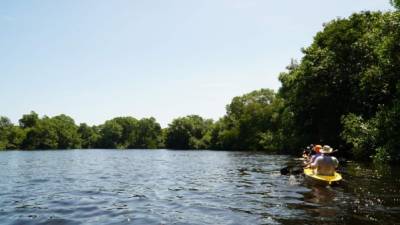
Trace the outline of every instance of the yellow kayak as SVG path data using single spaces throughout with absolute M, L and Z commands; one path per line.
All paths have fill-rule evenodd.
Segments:
M 315 180 L 327 182 L 329 184 L 333 183 L 331 182 L 336 182 L 341 180 L 342 178 L 341 174 L 335 172 L 333 176 L 328 176 L 318 175 L 314 174 L 314 173 L 313 169 L 307 168 L 304 169 L 304 174 L 308 177 L 315 179 Z

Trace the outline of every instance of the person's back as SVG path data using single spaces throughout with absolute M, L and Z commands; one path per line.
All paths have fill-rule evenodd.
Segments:
M 336 168 L 337 168 L 338 164 L 338 160 L 335 157 L 323 154 L 319 156 L 318 156 L 312 164 L 311 167 L 314 168 L 317 175 L 333 176 Z
M 314 163 L 317 158 L 322 155 L 321 153 L 317 153 L 313 155 L 312 154 L 310 161 L 310 163 Z

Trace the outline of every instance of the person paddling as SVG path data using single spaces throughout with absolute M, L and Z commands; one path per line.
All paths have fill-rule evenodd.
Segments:
M 314 161 L 317 157 L 321 155 L 320 150 L 322 147 L 323 146 L 316 144 L 318 145 L 313 146 L 312 149 L 312 153 L 311 151 L 309 155 L 307 155 L 303 154 L 303 158 L 305 158 L 305 162 L 304 163 L 307 169 L 308 168 L 309 168 L 311 163 L 314 162 Z
M 333 176 L 336 168 L 337 168 L 339 163 L 336 157 L 330 156 L 329 154 L 333 152 L 333 150 L 330 146 L 326 145 L 324 145 L 320 151 L 321 155 L 316 157 L 310 166 L 314 171 L 315 174 L 320 175 L 329 176 Z
M 309 163 L 313 163 L 317 157 L 319 157 L 321 155 L 320 151 L 322 148 L 322 146 L 320 145 L 315 145 L 313 149 L 315 153 L 316 154 L 312 155 L 310 160 Z
M 307 161 L 307 164 L 309 160 L 312 152 L 314 148 L 314 146 L 315 145 L 311 144 L 310 145 L 306 147 L 307 148 L 303 150 L 302 156 L 306 163 Z

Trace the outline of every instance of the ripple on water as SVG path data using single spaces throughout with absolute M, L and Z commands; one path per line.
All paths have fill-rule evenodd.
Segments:
M 346 180 L 343 184 L 332 188 L 316 187 L 305 182 L 302 176 L 281 176 L 279 170 L 284 166 L 298 162 L 286 156 L 272 156 L 259 153 L 235 152 L 143 150 L 133 151 L 89 150 L 85 151 L 22 152 L 0 152 L 0 224 L 166 224 L 311 224 L 315 225 L 328 224 L 381 224 L 400 224 L 399 191 L 399 179 L 386 180 L 385 175 L 365 167 L 349 165 L 345 174 Z M 370 179 L 363 177 L 364 172 L 374 177 Z

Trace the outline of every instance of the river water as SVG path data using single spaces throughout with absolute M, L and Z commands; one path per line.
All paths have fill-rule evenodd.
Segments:
M 280 174 L 280 168 L 297 163 L 293 157 L 241 152 L 203 151 L 133 150 L 69 150 L 65 151 L 12 151 L 0 152 L 0 224 L 169 224 L 294 224 L 400 224 L 400 171 L 392 168 L 377 168 L 349 162 L 342 169 L 344 180 L 341 184 L 331 187 L 318 186 L 309 182 L 301 175 L 284 176 Z

